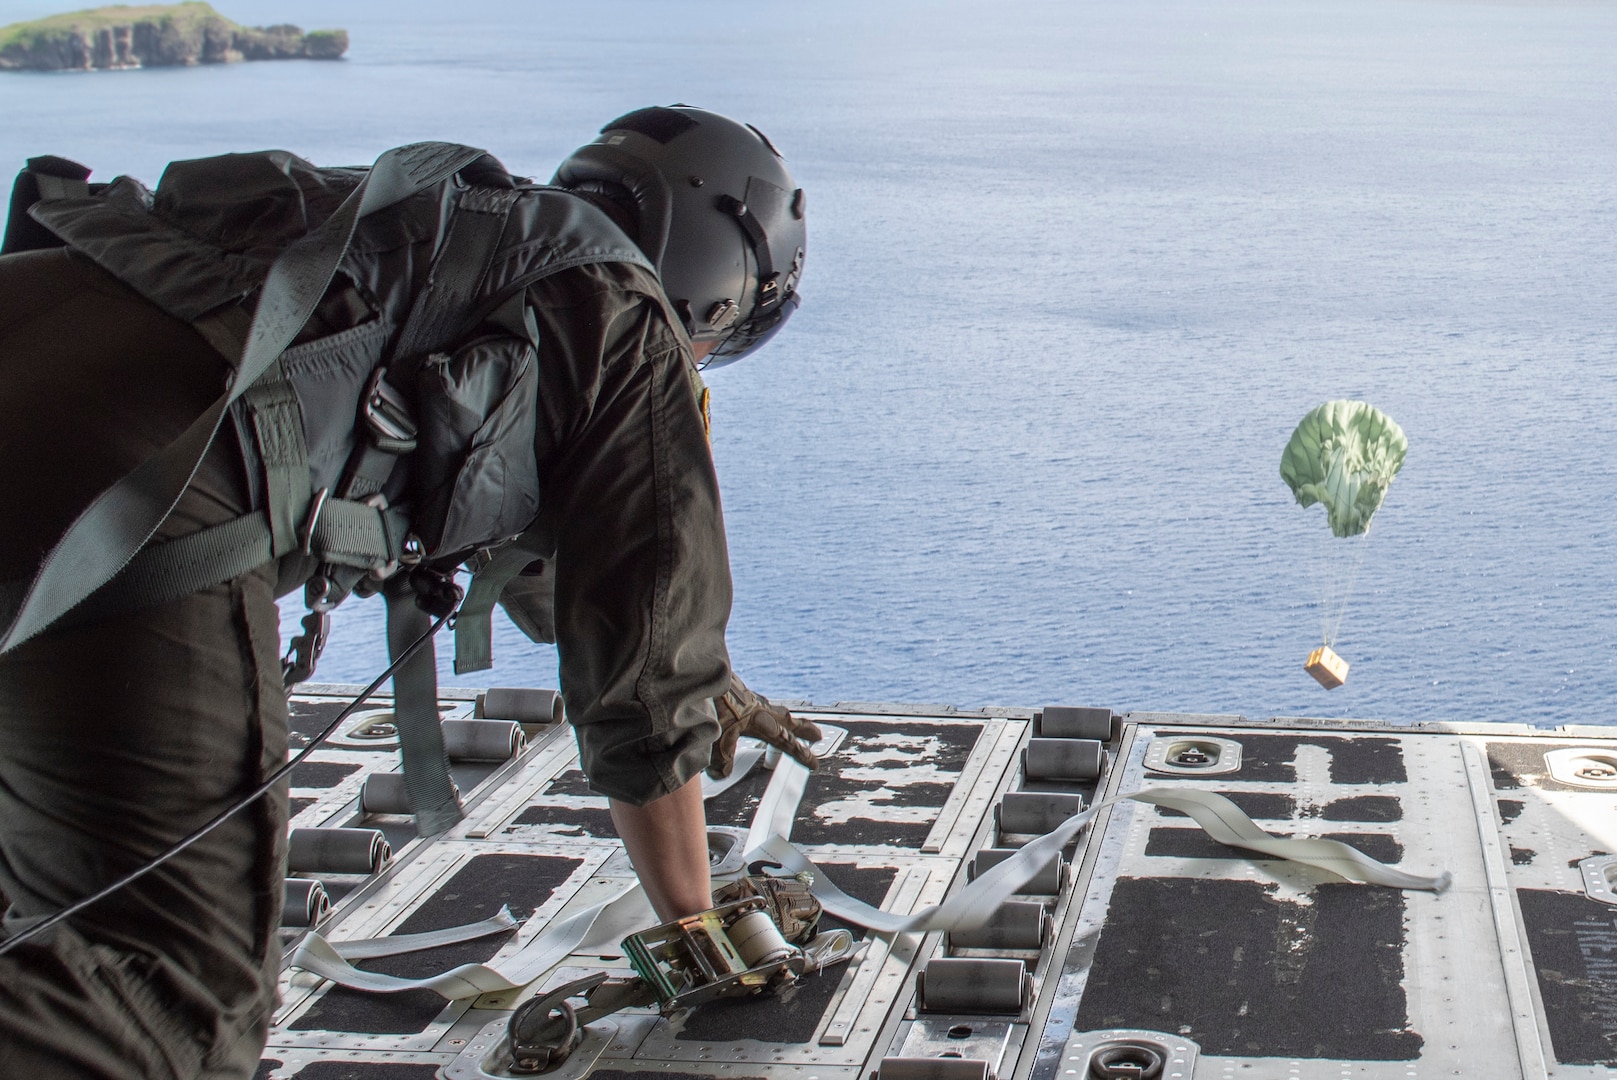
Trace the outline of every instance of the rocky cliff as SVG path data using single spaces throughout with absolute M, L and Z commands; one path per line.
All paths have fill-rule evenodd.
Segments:
M 208 3 L 196 1 L 170 5 L 114 6 L 61 15 L 0 28 L 0 69 L 55 70 L 85 70 L 187 65 L 270 59 L 338 59 L 347 51 L 348 38 L 345 30 L 303 31 L 296 26 L 244 27 L 218 14 Z

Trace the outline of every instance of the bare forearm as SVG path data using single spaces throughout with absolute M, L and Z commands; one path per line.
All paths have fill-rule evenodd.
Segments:
M 677 791 L 639 807 L 613 798 L 610 802 L 612 818 L 650 902 L 661 920 L 667 921 L 701 911 L 712 906 L 708 848 L 700 777 L 693 779 Z

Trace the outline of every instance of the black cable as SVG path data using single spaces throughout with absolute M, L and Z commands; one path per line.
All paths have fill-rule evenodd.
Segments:
M 272 774 L 250 793 L 156 857 L 93 894 L 0 942 L 0 957 L 19 945 L 121 889 L 167 862 L 194 844 L 238 812 L 255 802 L 282 780 L 326 739 L 406 661 L 434 636 L 451 617 L 452 613 L 442 616 L 395 659 L 300 752 Z

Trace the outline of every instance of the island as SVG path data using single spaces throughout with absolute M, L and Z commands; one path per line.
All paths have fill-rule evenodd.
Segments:
M 276 59 L 339 59 L 348 49 L 346 30 L 318 30 L 306 33 L 296 26 L 245 27 L 222 16 L 203 0 L 192 0 L 178 4 L 129 6 L 114 5 L 0 27 L 0 69 L 53 71 L 64 70 L 108 70 Z

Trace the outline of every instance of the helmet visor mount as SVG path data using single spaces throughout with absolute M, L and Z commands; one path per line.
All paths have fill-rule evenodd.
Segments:
M 760 314 L 738 326 L 713 349 L 699 366 L 705 371 L 726 365 L 751 354 L 759 349 L 775 336 L 802 302 L 801 294 L 795 291 L 785 296 L 773 310 Z

